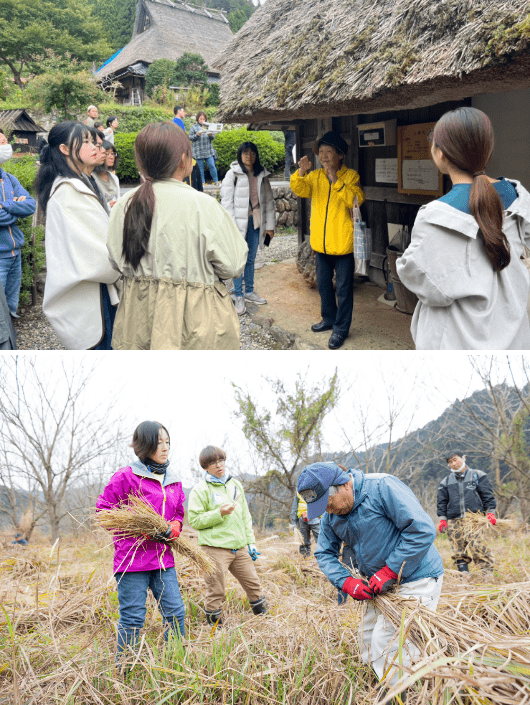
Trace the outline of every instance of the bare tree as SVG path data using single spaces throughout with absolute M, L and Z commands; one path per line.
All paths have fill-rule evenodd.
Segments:
M 267 504 L 267 514 L 259 517 L 263 524 L 268 517 L 280 514 L 287 518 L 296 489 L 296 481 L 300 466 L 312 456 L 320 455 L 322 443 L 322 424 L 326 416 L 335 406 L 339 397 L 339 383 L 337 370 L 330 378 L 323 377 L 321 382 L 312 386 L 304 375 L 298 375 L 294 383 L 294 389 L 287 388 L 281 380 L 263 379 L 276 396 L 276 415 L 269 409 L 259 408 L 256 399 L 233 383 L 238 408 L 234 415 L 235 419 L 242 424 L 242 429 L 248 441 L 251 460 L 246 462 L 246 468 L 252 467 L 252 476 L 243 476 L 245 489 L 260 499 L 263 509 Z M 269 502 L 263 503 L 265 497 Z
M 113 418 L 113 403 L 105 399 L 105 409 L 90 391 L 96 367 L 85 365 L 73 356 L 67 361 L 63 358 L 58 359 L 53 366 L 44 366 L 44 361 L 24 356 L 14 356 L 4 359 L 0 372 L 0 423 L 2 427 L 2 440 L 3 466 L 9 469 L 10 488 L 30 487 L 36 515 L 46 516 L 53 542 L 59 535 L 61 522 L 68 513 L 68 493 L 83 476 L 95 473 L 104 465 L 107 454 L 122 442 L 122 433 Z

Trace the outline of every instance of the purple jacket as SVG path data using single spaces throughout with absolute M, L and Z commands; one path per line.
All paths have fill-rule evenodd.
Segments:
M 185 495 L 181 484 L 168 466 L 165 476 L 156 475 L 138 460 L 128 467 L 122 468 L 115 473 L 97 501 L 96 506 L 98 511 L 114 508 L 131 493 L 141 496 L 162 516 L 169 522 L 175 520 L 183 521 Z M 136 572 L 175 567 L 173 553 L 165 543 L 152 540 L 143 541 L 138 548 L 134 538 L 118 539 L 114 538 L 115 549 L 114 560 L 114 573 L 123 572 Z

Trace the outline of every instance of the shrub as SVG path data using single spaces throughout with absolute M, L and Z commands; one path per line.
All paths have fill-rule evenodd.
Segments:
M 145 78 L 145 89 L 148 95 L 152 97 L 155 87 L 160 86 L 168 87 L 173 84 L 175 72 L 177 66 L 176 62 L 169 59 L 156 59 L 148 68 Z
M 117 133 L 115 136 L 115 146 L 120 158 L 116 171 L 118 178 L 127 181 L 134 181 L 139 179 L 139 174 L 135 160 L 134 145 L 137 134 L 136 132 L 123 134 Z
M 207 107 L 215 107 L 219 106 L 220 102 L 219 84 L 213 83 L 208 86 L 208 97 L 206 101 Z
M 99 105 L 99 110 L 104 122 L 107 116 L 114 115 L 118 116 L 119 124 L 116 133 L 116 137 L 121 133 L 138 133 L 145 126 L 151 123 L 171 121 L 173 118 L 173 113 L 172 108 L 167 107 L 146 105 L 140 106 L 128 106 L 112 103 Z
M 24 235 L 25 243 L 21 249 L 22 265 L 22 280 L 20 296 L 20 302 L 27 305 L 30 301 L 31 289 L 33 282 L 33 267 L 32 258 L 35 257 L 37 274 L 45 266 L 45 253 L 42 243 L 44 236 L 44 229 L 41 225 L 32 229 L 32 217 L 17 220 L 17 225 Z M 23 156 L 13 158 L 3 165 L 3 169 L 17 178 L 23 188 L 35 198 L 34 181 L 37 173 L 36 156 L 28 153 Z M 35 247 L 30 243 L 33 231 L 35 235 Z
M 258 149 L 261 163 L 271 172 L 284 161 L 284 147 L 274 140 L 267 131 L 249 131 L 244 127 L 237 129 L 223 132 L 215 137 L 214 144 L 218 156 L 217 165 L 220 179 L 224 176 L 228 170 L 232 161 L 236 159 L 238 149 L 241 144 L 246 141 L 251 141 L 255 143 Z
M 201 55 L 185 52 L 175 63 L 175 67 L 172 79 L 175 86 L 205 85 L 207 81 L 207 65 Z

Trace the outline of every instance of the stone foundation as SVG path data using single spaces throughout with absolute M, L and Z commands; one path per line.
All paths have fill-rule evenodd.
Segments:
M 298 221 L 297 198 L 286 182 L 286 186 L 274 186 L 272 190 L 275 201 L 276 213 L 276 226 L 292 227 L 298 225 Z

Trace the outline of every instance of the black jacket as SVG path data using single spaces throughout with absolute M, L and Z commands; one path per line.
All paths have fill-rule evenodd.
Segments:
M 494 511 L 496 507 L 496 502 L 491 483 L 485 472 L 466 467 L 464 473 L 456 473 L 452 472 L 442 480 L 438 488 L 437 499 L 437 514 L 440 519 L 453 519 L 464 516 L 467 511 L 486 513 Z

